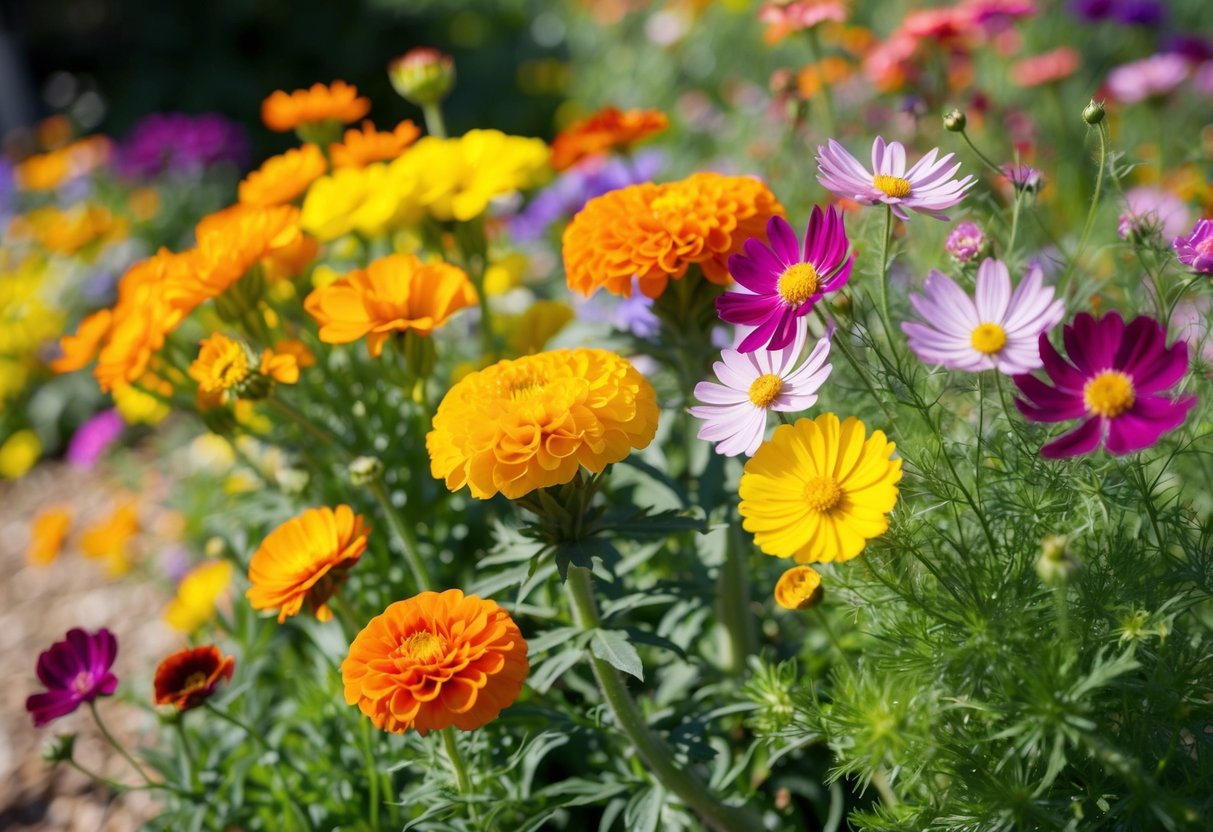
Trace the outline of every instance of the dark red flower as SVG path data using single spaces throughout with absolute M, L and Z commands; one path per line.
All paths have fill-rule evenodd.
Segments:
M 224 657 L 216 645 L 208 645 L 194 648 L 185 648 L 165 658 L 158 667 L 154 679 L 154 700 L 156 705 L 174 705 L 181 712 L 200 705 L 215 692 L 221 681 L 230 681 L 234 671 L 235 661 L 233 657 Z

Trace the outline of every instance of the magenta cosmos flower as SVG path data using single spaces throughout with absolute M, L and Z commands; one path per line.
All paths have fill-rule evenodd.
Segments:
M 40 654 L 36 668 L 37 676 L 46 688 L 46 692 L 31 695 L 26 702 L 26 710 L 31 714 L 36 728 L 73 712 L 82 704 L 113 693 L 119 681 L 110 669 L 117 655 L 117 640 L 109 630 L 104 628 L 92 635 L 77 627 L 67 632 L 65 640 L 56 643 Z
M 1083 312 L 1064 328 L 1063 338 L 1069 361 L 1062 358 L 1043 333 L 1039 340 L 1039 351 L 1052 386 L 1031 374 L 1016 375 L 1014 381 L 1026 398 L 1015 400 L 1020 412 L 1031 421 L 1050 422 L 1084 419 L 1078 427 L 1042 447 L 1041 454 L 1047 458 L 1062 458 L 1093 452 L 1104 442 L 1108 451 L 1119 456 L 1152 446 L 1162 434 L 1180 426 L 1197 400 L 1193 395 L 1174 400 L 1161 394 L 1181 381 L 1188 368 L 1189 356 L 1186 343 L 1181 340 L 1167 348 L 1165 330 L 1154 319 L 1141 315 L 1126 326 L 1119 313 L 1113 312 L 1099 319 Z
M 925 362 L 971 373 L 992 369 L 1011 375 L 1028 372 L 1042 365 L 1037 338 L 1059 323 L 1064 313 L 1064 301 L 1054 299 L 1054 288 L 1044 286 L 1040 266 L 1032 266 L 1013 292 L 1007 265 L 997 260 L 987 259 L 980 264 L 977 274 L 975 298 L 971 299 L 957 284 L 941 272 L 933 270 L 924 283 L 924 295 L 910 294 L 911 303 L 926 323 L 909 322 L 901 324 L 912 350 Z
M 830 348 L 829 335 L 820 338 L 804 362 L 797 365 L 807 337 L 807 322 L 800 320 L 796 326 L 793 343 L 784 349 L 746 353 L 731 349 L 722 351 L 720 360 L 712 366 L 719 383 L 704 381 L 695 386 L 695 395 L 704 405 L 691 408 L 691 414 L 704 422 L 698 433 L 699 438 L 714 443 L 716 452 L 726 456 L 741 454 L 752 456 L 764 440 L 768 411 L 800 412 L 814 405 L 818 399 L 816 394 L 831 372 L 833 366 L 826 363 Z
M 1194 273 L 1213 274 L 1213 219 L 1199 219 L 1188 236 L 1176 236 L 1172 244 L 1181 263 L 1189 267 Z
M 819 206 L 814 206 L 807 228 L 803 246 L 790 225 L 781 217 L 771 217 L 767 226 L 768 245 L 753 237 L 745 242 L 743 254 L 735 254 L 729 258 L 729 270 L 739 286 L 739 290 L 725 293 L 715 300 L 719 317 L 729 323 L 754 328 L 736 348 L 745 354 L 763 347 L 777 351 L 788 346 L 796 337 L 797 323 L 825 293 L 836 291 L 848 281 L 853 261 L 842 217 L 831 205 L 824 213 Z
M 953 179 L 960 167 L 960 163 L 951 164 L 954 154 L 950 153 L 940 157 L 938 148 L 933 149 L 907 170 L 905 149 L 899 141 L 886 144 L 879 135 L 875 140 L 872 152 L 872 172 L 868 170 L 837 141 L 829 139 L 826 147 L 818 146 L 819 183 L 838 196 L 854 200 L 866 205 L 882 203 L 889 205 L 894 215 L 903 220 L 908 219 L 907 208 L 946 221 L 944 210 L 958 204 L 976 181 L 971 174 L 960 180 Z

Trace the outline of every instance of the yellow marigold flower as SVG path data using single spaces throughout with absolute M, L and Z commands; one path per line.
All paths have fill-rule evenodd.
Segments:
M 370 110 L 370 99 L 358 96 L 356 87 L 336 80 L 329 86 L 317 82 L 310 89 L 298 90 L 288 93 L 279 89 L 262 102 L 262 119 L 268 128 L 277 132 L 288 132 L 306 124 L 330 121 L 349 123 L 363 118 Z
M 309 509 L 279 526 L 267 536 L 253 556 L 249 568 L 249 579 L 252 585 L 246 594 L 251 605 L 257 610 L 278 610 L 278 622 L 299 613 L 305 601 L 321 621 L 331 620 L 332 614 L 326 603 L 336 590 L 346 571 L 356 563 L 366 549 L 368 530 L 361 515 L 355 515 L 350 506 L 340 505 L 335 510 L 326 507 Z
M 771 216 L 784 214 L 784 208 L 763 182 L 755 178 L 699 172 L 684 180 L 662 185 L 647 183 L 625 187 L 592 199 L 564 230 L 563 253 L 568 287 L 587 296 L 602 288 L 616 295 L 630 296 L 634 278 L 639 278 L 640 291 L 652 298 L 660 297 L 670 279 L 680 279 L 692 264 L 698 264 L 709 281 L 726 285 L 730 280 L 726 261 L 750 238 L 765 239 L 765 227 Z
M 37 434 L 28 428 L 14 432 L 0 447 L 0 477 L 12 480 L 18 479 L 26 474 L 37 462 L 42 452 L 42 444 Z
M 153 374 L 146 374 L 134 384 L 124 384 L 114 388 L 111 392 L 115 407 L 124 422 L 131 425 L 140 424 L 155 425 L 166 419 L 171 412 L 171 407 L 162 399 L 172 395 L 173 387 L 170 382 Z M 154 391 L 158 396 L 146 391 Z
M 664 113 L 657 110 L 632 110 L 622 111 L 614 107 L 605 107 L 585 119 L 575 122 L 556 136 L 552 144 L 551 166 L 556 170 L 565 170 L 586 156 L 604 153 L 614 148 L 627 149 L 633 144 L 649 136 L 665 130 L 668 126 L 668 120 Z
M 238 193 L 240 203 L 261 206 L 270 206 L 289 203 L 304 193 L 312 182 L 324 174 L 328 168 L 328 163 L 320 149 L 315 144 L 305 144 L 300 147 L 267 159 L 257 170 L 253 171 L 240 183 Z
M 777 583 L 774 592 L 774 599 L 780 607 L 792 611 L 807 609 L 816 604 L 822 597 L 821 575 L 810 566 L 796 566 L 784 572 Z
M 83 531 L 80 544 L 82 552 L 89 558 L 104 560 L 107 571 L 112 577 L 120 576 L 130 569 L 132 541 L 141 530 L 136 507 L 132 502 L 121 504 L 107 519 L 88 527 Z
M 58 274 L 40 258 L 25 258 L 14 272 L 0 272 L 0 355 L 17 356 L 32 356 L 48 340 L 63 332 L 63 314 L 47 302 L 47 298 L 57 286 Z
M 523 312 L 507 320 L 509 345 L 511 352 L 517 355 L 528 355 L 542 351 L 550 340 L 567 326 L 576 316 L 574 310 L 567 303 L 553 300 L 541 299 L 536 301 Z
M 62 356 L 51 363 L 51 367 L 57 374 L 80 370 L 96 358 L 101 342 L 109 335 L 112 317 L 110 309 L 102 309 L 84 318 L 80 323 L 75 334 L 63 336 L 58 342 Z
M 867 438 L 864 424 L 853 416 L 841 423 L 834 413 L 825 413 L 814 419 L 800 419 L 793 425 L 781 425 L 746 464 L 740 483 L 740 514 L 744 518 L 743 527 L 754 534 L 756 545 L 765 553 L 806 563 L 845 561 L 859 555 L 868 540 L 886 532 L 887 516 L 896 503 L 903 461 L 892 458 L 896 446 L 879 429 Z
M 230 562 L 223 560 L 214 560 L 201 563 L 190 570 L 178 584 L 176 595 L 164 610 L 164 619 L 171 627 L 187 634 L 194 632 L 213 618 L 218 601 L 226 595 L 231 583 L 233 568 Z
M 417 184 L 416 199 L 434 218 L 441 221 L 469 221 L 483 213 L 491 200 L 537 184 L 540 174 L 546 169 L 549 152 L 542 140 L 510 136 L 495 130 L 473 130 L 458 138 L 445 139 L 424 137 L 391 165 L 393 172 Z
M 412 254 L 393 254 L 374 261 L 364 270 L 357 270 L 325 287 L 314 290 L 305 300 L 305 308 L 320 325 L 319 337 L 323 342 L 333 344 L 350 343 L 366 337 L 369 352 L 374 356 L 380 355 L 385 341 L 393 333 L 410 331 L 427 336 L 440 327 L 459 309 L 476 303 L 476 293 L 468 277 L 461 269 L 440 261 L 425 263 Z
M 438 408 L 426 441 L 433 476 L 443 479 L 452 493 L 467 484 L 474 498 L 487 499 L 499 492 L 514 500 L 538 488 L 568 483 L 582 466 L 595 473 L 648 445 L 656 433 L 658 417 L 656 394 L 649 382 L 624 358 L 602 349 L 562 349 L 501 362 L 466 376 L 448 391 Z
M 215 333 L 201 342 L 199 355 L 189 368 L 189 376 L 198 383 L 200 392 L 207 396 L 218 396 L 222 401 L 228 394 L 240 397 L 261 398 L 269 391 L 269 380 L 291 385 L 299 380 L 299 368 L 294 355 L 287 353 L 279 354 L 267 348 L 259 357 L 244 344 L 220 333 Z
M 342 142 L 330 145 L 330 154 L 334 168 L 360 168 L 372 163 L 391 161 L 400 156 L 420 135 L 420 129 L 410 119 L 399 123 L 395 129 L 389 132 L 378 132 L 371 121 L 364 121 L 361 130 L 351 129 L 346 131 Z
M 494 602 L 451 589 L 440 594 L 427 591 L 409 599 L 393 603 L 357 635 L 341 668 L 346 703 L 357 706 L 381 729 L 397 734 L 414 729 L 421 735 L 453 726 L 466 731 L 475 730 L 496 719 L 518 697 L 529 670 L 527 644 L 512 617 Z
M 359 168 L 345 168 L 337 170 L 313 183 L 304 200 L 301 219 L 303 228 L 318 239 L 327 242 L 354 231 L 373 237 L 382 234 L 391 227 L 405 223 L 419 216 L 413 202 L 414 184 L 404 173 L 391 171 L 387 165 L 381 163 Z
M 26 553 L 27 562 L 32 565 L 43 566 L 51 564 L 59 555 L 70 528 L 72 514 L 66 505 L 56 505 L 43 510 L 36 515 L 31 524 L 30 531 L 30 544 Z

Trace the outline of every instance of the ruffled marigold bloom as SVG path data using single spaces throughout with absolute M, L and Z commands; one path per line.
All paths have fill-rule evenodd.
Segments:
M 1078 427 L 1041 447 L 1042 457 L 1061 458 L 1090 453 L 1103 444 L 1111 454 L 1124 455 L 1155 445 L 1161 435 L 1180 426 L 1196 402 L 1195 395 L 1172 399 L 1162 394 L 1181 381 L 1189 366 L 1189 352 L 1185 340 L 1166 347 L 1166 333 L 1156 320 L 1141 315 L 1126 326 L 1118 312 L 1097 319 L 1087 313 L 1078 314 L 1073 323 L 1064 327 L 1063 338 L 1069 361 L 1062 358 L 1043 332 L 1039 339 L 1039 351 L 1052 386 L 1027 373 L 1013 378 L 1025 398 L 1016 400 L 1017 407 L 1029 421 L 1054 422 L 1083 419 Z
M 59 505 L 45 509 L 36 515 L 30 526 L 30 542 L 26 555 L 27 562 L 32 565 L 41 566 L 49 565 L 58 557 L 71 525 L 71 513 L 67 506 Z
M 327 242 L 354 231 L 373 237 L 378 236 L 396 225 L 405 223 L 422 215 L 422 209 L 416 202 L 416 182 L 407 174 L 378 162 L 361 168 L 351 167 L 339 169 L 313 183 L 304 200 L 301 218 L 302 228 L 320 240 Z
M 369 530 L 363 518 L 346 505 L 340 505 L 333 509 L 326 507 L 309 509 L 279 526 L 267 536 L 253 556 L 249 568 L 250 587 L 246 594 L 251 605 L 258 610 L 278 610 L 279 623 L 299 613 L 305 601 L 321 622 L 331 620 L 332 614 L 326 603 L 336 590 L 346 571 L 356 563 L 366 549 Z
M 304 193 L 310 184 L 327 171 L 328 164 L 321 150 L 313 144 L 305 144 L 298 148 L 291 149 L 280 155 L 269 158 L 256 170 L 250 173 L 239 185 L 239 203 L 260 206 L 270 206 L 289 203 Z
M 951 152 L 939 158 L 938 148 L 933 149 L 907 170 L 905 149 L 899 141 L 886 144 L 879 135 L 874 141 L 872 152 L 872 172 L 868 170 L 837 141 L 829 138 L 827 146 L 818 146 L 819 183 L 837 196 L 867 205 L 886 204 L 899 219 L 908 220 L 907 208 L 943 220 L 948 219 L 943 211 L 959 203 L 977 180 L 971 175 L 957 181 L 954 177 L 961 163 L 950 164 L 954 156 Z
M 655 434 L 658 418 L 656 395 L 651 385 L 627 360 L 603 349 L 561 349 L 501 362 L 464 377 L 450 389 L 439 406 L 426 441 L 433 476 L 444 480 L 452 493 L 467 484 L 473 497 L 486 500 L 499 492 L 513 500 L 536 489 L 570 482 L 582 466 L 595 473 L 647 446 Z
M 176 596 L 165 608 L 164 619 L 171 627 L 187 634 L 192 633 L 212 618 L 218 601 L 229 590 L 233 569 L 231 563 L 225 560 L 215 560 L 201 563 L 189 571 L 178 584 Z
M 197 707 L 214 694 L 221 682 L 230 682 L 234 672 L 235 661 L 233 657 L 224 657 L 216 645 L 206 645 L 177 651 L 164 659 L 157 668 L 154 678 L 154 701 L 157 706 L 172 705 L 180 712 Z
M 768 219 L 784 213 L 783 207 L 761 179 L 702 172 L 680 181 L 661 185 L 648 183 L 621 188 L 590 200 L 564 230 L 563 254 L 568 286 L 588 297 L 602 287 L 614 295 L 630 296 L 636 278 L 641 292 L 653 299 L 662 295 L 670 279 L 681 279 L 692 264 L 698 264 L 709 281 L 722 285 L 730 282 L 727 261 L 750 238 L 764 238 Z
M 401 121 L 391 132 L 378 132 L 371 121 L 363 121 L 362 130 L 352 129 L 345 131 L 342 143 L 335 143 L 330 146 L 330 154 L 334 169 L 349 168 L 360 168 L 372 163 L 392 161 L 401 155 L 420 135 L 420 130 L 415 123 L 410 120 Z
M 317 82 L 310 89 L 293 91 L 289 94 L 281 90 L 274 92 L 262 102 L 262 119 L 268 128 L 277 132 L 287 132 L 309 123 L 332 121 L 349 124 L 362 118 L 370 111 L 370 100 L 357 95 L 357 88 L 342 81 L 335 81 L 329 86 Z
M 225 397 L 230 394 L 239 397 L 260 398 L 268 392 L 270 381 L 286 384 L 295 384 L 299 377 L 299 368 L 294 355 L 287 353 L 279 354 L 268 348 L 259 357 L 245 345 L 220 333 L 215 333 L 201 343 L 199 355 L 189 368 L 189 376 L 198 383 L 200 392 L 205 395 Z
M 82 703 L 93 701 L 99 697 L 112 695 L 119 681 L 111 670 L 118 651 L 117 640 L 108 629 L 102 628 L 93 635 L 75 627 L 67 632 L 65 640 L 57 642 L 40 654 L 36 669 L 38 678 L 48 690 L 28 697 L 25 707 L 32 717 L 35 727 L 40 727 L 58 718 L 74 712 Z
M 320 324 L 320 340 L 332 344 L 351 343 L 365 337 L 370 355 L 379 356 L 388 337 L 393 333 L 411 331 L 426 337 L 442 326 L 459 309 L 475 304 L 477 300 L 474 289 L 464 270 L 440 261 L 424 263 L 413 254 L 393 254 L 374 261 L 364 270 L 357 270 L 324 287 L 315 290 L 305 300 L 305 308 Z
M 740 515 L 744 518 L 743 528 L 753 533 L 756 545 L 767 554 L 804 563 L 847 561 L 859 555 L 868 540 L 884 533 L 888 525 L 887 515 L 896 503 L 903 461 L 892 458 L 896 446 L 878 429 L 868 438 L 864 424 L 853 416 L 841 423 L 834 413 L 824 413 L 813 420 L 801 419 L 792 425 L 781 425 L 746 465 L 740 484 Z
M 355 638 L 341 667 L 346 703 L 357 706 L 382 730 L 400 734 L 412 729 L 423 735 L 452 726 L 469 732 L 489 723 L 517 699 L 529 671 L 526 642 L 510 615 L 493 601 L 465 595 L 457 588 L 440 593 L 428 591 L 393 604 L 369 622 Z
M 551 166 L 558 171 L 566 170 L 584 157 L 604 153 L 616 147 L 624 149 L 645 138 L 665 130 L 668 126 L 668 120 L 665 114 L 657 110 L 630 110 L 622 111 L 614 107 L 605 107 L 585 119 L 575 122 L 556 136 L 552 144 Z
M 774 598 L 777 604 L 784 609 L 794 611 L 807 609 L 819 602 L 823 594 L 821 576 L 816 570 L 808 566 L 797 566 L 789 569 L 779 578 L 774 591 Z

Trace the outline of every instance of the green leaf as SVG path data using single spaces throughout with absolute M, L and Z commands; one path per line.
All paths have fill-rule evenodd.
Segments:
M 621 671 L 643 681 L 643 668 L 639 654 L 628 639 L 627 634 L 621 631 L 600 629 L 595 631 L 590 643 L 592 654 Z
M 665 803 L 665 792 L 658 785 L 639 793 L 629 802 L 624 816 L 625 828 L 631 832 L 656 832 L 660 823 L 662 810 Z
M 580 661 L 583 651 L 579 648 L 570 648 L 554 655 L 536 668 L 528 677 L 527 683 L 536 693 L 545 694 L 563 674 Z

